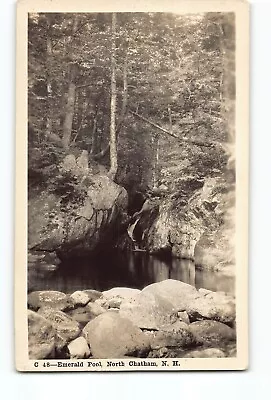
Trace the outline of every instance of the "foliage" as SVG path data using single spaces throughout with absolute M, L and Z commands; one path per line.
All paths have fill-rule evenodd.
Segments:
M 167 13 L 122 13 L 117 15 L 116 40 L 117 124 L 121 122 L 121 115 L 123 111 L 125 59 L 127 63 L 128 107 L 118 137 L 118 167 L 117 181 L 130 190 L 145 190 L 156 185 L 165 184 L 171 192 L 181 191 L 184 179 L 200 181 L 206 177 L 224 175 L 227 168 L 227 163 L 232 154 L 228 154 L 223 144 L 234 140 L 234 117 L 235 83 L 234 72 L 235 46 L 234 15 L 230 13 L 214 13 L 183 15 Z M 93 157 L 107 146 L 109 139 L 110 118 L 111 42 L 111 14 L 101 13 L 74 14 L 70 13 L 41 13 L 29 15 L 29 96 L 29 124 L 32 130 L 29 145 L 29 167 L 31 180 L 35 183 L 53 179 L 54 169 L 64 153 L 60 146 L 66 109 L 68 87 L 73 69 L 76 91 L 70 149 L 86 149 Z M 132 115 L 129 111 L 134 111 L 178 138 L 173 138 L 147 122 Z M 59 185 L 72 193 L 73 183 L 67 186 L 59 181 Z M 98 161 L 109 167 L 108 154 Z
M 86 188 L 82 185 L 81 185 L 79 180 L 73 175 L 67 172 L 61 172 L 52 180 L 50 184 L 49 191 L 55 194 L 61 198 L 61 203 L 64 207 L 68 203 L 74 203 L 77 207 L 84 202 L 87 192 Z

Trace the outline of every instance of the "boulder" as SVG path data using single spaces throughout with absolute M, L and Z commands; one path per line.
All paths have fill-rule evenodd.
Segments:
M 73 301 L 65 293 L 57 291 L 34 291 L 29 294 L 27 300 L 29 308 L 35 311 L 42 307 L 50 307 L 54 309 L 62 311 L 73 308 Z
M 177 316 L 177 312 L 174 308 L 173 304 L 165 298 L 148 291 L 143 291 L 133 298 L 129 300 L 123 301 L 120 306 L 120 316 L 129 319 L 135 325 L 143 329 L 150 329 L 159 330 L 161 326 L 168 325 L 175 322 L 178 318 Z
M 67 347 L 68 349 L 69 355 L 71 359 L 79 359 L 88 358 L 90 354 L 90 350 L 88 344 L 86 340 L 83 336 L 80 336 L 69 343 Z
M 195 337 L 198 344 L 217 344 L 221 347 L 225 343 L 236 340 L 236 334 L 234 330 L 227 325 L 217 321 L 207 320 L 203 320 L 205 321 L 200 321 L 194 322 L 189 325 L 191 331 Z
M 102 296 L 102 292 L 95 290 L 89 289 L 87 290 L 83 290 L 83 293 L 86 293 L 88 295 L 90 302 L 94 302 L 95 301 Z
M 81 325 L 79 326 L 83 327 L 89 322 L 96 317 L 106 311 L 106 310 L 99 305 L 95 303 L 89 303 L 84 307 L 79 307 L 75 309 L 68 312 L 68 315 L 74 320 L 76 321 Z
M 137 327 L 129 320 L 120 316 L 118 312 L 109 311 L 100 315 L 92 321 L 87 324 L 83 330 L 83 333 L 91 349 L 91 352 L 94 358 L 121 358 L 128 355 L 144 356 L 148 353 L 149 347 L 149 343 L 147 338 L 138 327 Z
M 102 292 L 102 296 L 95 302 L 105 308 L 120 308 L 121 303 L 125 300 L 129 300 L 134 298 L 134 297 L 140 293 L 140 290 L 136 289 L 129 288 L 123 287 L 118 287 Z
M 106 310 L 106 309 L 101 306 L 95 302 L 93 303 L 88 303 L 85 307 L 86 309 L 92 313 L 93 317 L 95 317 L 107 311 Z
M 30 359 L 40 359 L 53 358 L 55 353 L 56 337 L 56 331 L 52 323 L 34 311 L 28 310 L 28 351 Z
M 184 358 L 223 358 L 227 356 L 225 354 L 222 350 L 218 348 L 205 348 L 207 349 L 202 349 L 194 350 L 186 352 L 181 356 Z
M 165 326 L 161 327 L 161 329 L 155 334 L 153 339 L 151 343 L 151 347 L 153 350 L 165 347 L 175 347 L 182 348 L 189 347 L 195 343 L 194 335 L 191 332 L 189 326 L 185 323 L 180 321 L 176 321 L 175 323 Z
M 82 291 L 77 291 L 73 293 L 70 296 L 75 307 L 80 306 L 85 306 L 90 300 L 90 299 L 87 293 L 85 293 Z
M 185 311 L 188 307 L 190 303 L 201 296 L 198 292 L 195 287 L 177 280 L 169 279 L 163 281 L 152 284 L 146 287 L 142 291 L 142 293 L 150 293 L 158 296 L 164 299 L 172 304 L 176 310 L 181 311 Z
M 210 319 L 222 322 L 222 323 L 233 324 L 235 320 L 236 316 L 235 302 L 231 296 L 223 296 L 212 293 L 199 298 L 195 298 L 187 307 L 186 310 L 191 320 L 193 321 L 205 319 Z
M 56 331 L 56 346 L 57 350 L 60 350 L 72 340 L 79 336 L 81 331 L 78 322 L 74 320 L 69 316 L 62 311 L 54 310 L 50 308 L 41 308 L 37 313 L 47 319 L 52 325 Z

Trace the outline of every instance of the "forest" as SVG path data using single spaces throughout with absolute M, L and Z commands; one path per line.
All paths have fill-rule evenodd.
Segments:
M 123 318 L 133 322 L 133 327 L 124 324 L 142 344 L 129 343 L 132 355 L 154 357 L 185 356 L 188 351 L 203 351 L 206 357 L 233 356 L 235 317 L 234 283 L 231 290 L 209 287 L 199 287 L 190 280 L 183 283 L 178 271 L 166 280 L 153 276 L 141 286 L 133 280 L 135 265 L 127 264 L 131 257 L 145 257 L 143 268 L 148 269 L 147 257 L 175 260 L 187 260 L 193 263 L 194 271 L 207 271 L 213 280 L 219 274 L 234 281 L 235 269 L 234 231 L 235 227 L 235 13 L 172 14 L 172 13 L 31 13 L 28 22 L 28 271 L 28 306 L 31 310 L 30 327 L 41 323 L 34 314 L 42 309 L 44 291 L 54 308 L 43 310 L 45 320 L 55 320 L 52 311 L 64 314 L 66 308 L 69 315 L 62 315 L 64 325 L 67 318 L 90 324 L 101 316 L 115 329 L 113 337 L 119 337 L 120 326 L 110 314 L 96 313 L 96 307 L 120 309 Z M 37 287 L 30 279 L 44 268 L 51 273 L 71 268 L 79 274 L 77 266 L 85 260 L 101 260 L 105 254 L 128 254 L 123 263 L 130 276 L 128 294 L 109 292 L 116 286 L 128 286 L 127 282 L 105 280 L 104 286 L 74 287 L 75 294 L 56 292 L 58 287 Z M 147 307 L 146 297 L 156 295 L 149 288 L 153 285 L 169 285 L 166 290 L 159 286 L 158 293 L 188 317 L 178 317 L 181 322 L 194 328 L 181 327 L 181 339 L 172 338 L 172 331 L 160 330 L 161 326 L 178 323 L 173 319 L 165 321 L 165 315 L 171 315 L 166 305 L 161 303 L 162 312 L 148 321 L 129 308 L 137 290 L 139 309 Z M 96 336 L 98 327 L 93 325 L 83 337 L 76 333 L 60 345 L 55 332 L 55 347 L 40 353 L 39 340 L 33 332 L 32 358 L 49 358 L 62 353 L 71 339 L 85 337 L 94 357 L 120 357 L 113 344 L 105 355 Z M 205 329 L 214 331 L 227 346 L 214 346 L 214 341 L 203 343 L 194 338 L 204 337 Z M 144 329 L 154 331 L 160 347 L 147 345 Z M 78 312 L 78 306 L 97 302 L 95 310 Z M 163 345 L 165 337 L 174 342 L 175 354 L 171 345 Z M 202 346 L 199 350 L 191 350 L 196 342 Z M 89 302 L 82 303 L 83 296 L 88 294 Z M 181 301 L 179 289 L 185 294 Z

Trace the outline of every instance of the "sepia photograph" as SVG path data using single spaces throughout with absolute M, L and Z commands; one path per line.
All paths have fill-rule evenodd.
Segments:
M 221 2 L 220 8 L 211 1 L 206 8 L 196 2 L 187 9 L 170 8 L 112 9 L 106 6 L 92 10 L 78 7 L 65 9 L 64 2 L 41 3 L 28 1 L 18 14 L 18 42 L 17 71 L 17 206 L 15 286 L 16 307 L 16 365 L 19 370 L 39 371 L 84 370 L 88 371 L 127 370 L 240 369 L 247 368 L 246 240 L 247 236 L 247 113 L 248 90 L 241 82 L 246 83 L 248 64 L 244 68 L 244 81 L 240 76 L 240 58 L 245 63 L 248 50 L 247 25 L 243 30 L 240 21 L 249 19 L 246 4 L 242 2 Z M 20 53 L 25 59 L 20 65 Z

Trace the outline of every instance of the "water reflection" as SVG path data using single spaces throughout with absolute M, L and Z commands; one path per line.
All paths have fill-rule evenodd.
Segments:
M 111 252 L 96 259 L 82 259 L 63 264 L 55 271 L 43 269 L 39 266 L 31 267 L 28 274 L 28 287 L 29 291 L 38 290 L 58 290 L 66 293 L 70 293 L 76 290 L 90 289 L 105 290 L 118 286 L 123 286 L 141 289 L 149 284 L 167 279 L 172 279 L 179 280 L 199 288 L 200 287 L 216 291 L 234 292 L 234 278 L 225 275 L 220 272 L 202 271 L 196 269 L 193 261 L 182 259 L 173 259 L 163 260 L 142 252 L 129 253 Z

